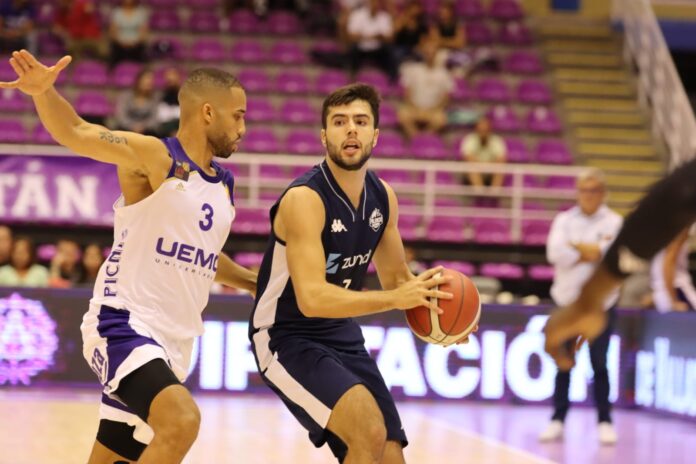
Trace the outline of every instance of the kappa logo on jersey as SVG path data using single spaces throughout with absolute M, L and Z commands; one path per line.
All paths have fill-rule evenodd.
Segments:
M 331 232 L 334 233 L 343 232 L 347 232 L 347 229 L 340 219 L 334 219 L 331 226 Z
M 341 259 L 341 254 L 331 252 L 327 258 L 326 271 L 327 274 L 336 274 L 340 268 L 342 270 L 350 269 L 358 265 L 367 265 L 370 261 L 372 250 L 370 250 L 364 254 L 360 254 Z
M 369 226 L 376 232 L 379 230 L 382 225 L 384 220 L 382 215 L 379 209 L 375 208 L 371 214 L 370 218 L 369 219 Z

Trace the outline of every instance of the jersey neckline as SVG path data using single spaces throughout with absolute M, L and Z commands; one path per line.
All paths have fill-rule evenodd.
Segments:
M 177 151 L 184 159 L 190 163 L 192 167 L 200 174 L 203 179 L 209 182 L 214 183 L 220 182 L 222 178 L 222 168 L 213 159 L 211 162 L 211 166 L 216 171 L 216 175 L 210 175 L 193 161 L 191 159 L 187 154 L 177 137 L 166 138 L 170 143 L 171 148 Z
M 346 194 L 342 189 L 333 175 L 325 159 L 319 166 L 326 180 L 334 194 L 340 199 L 350 212 L 354 223 L 356 218 L 356 213 L 358 213 L 359 207 L 355 208 Z M 362 212 L 362 220 L 365 220 L 365 214 L 367 194 L 366 189 L 366 178 L 363 184 L 363 190 L 361 194 Z

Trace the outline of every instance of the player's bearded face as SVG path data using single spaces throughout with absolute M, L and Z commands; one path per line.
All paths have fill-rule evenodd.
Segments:
M 212 137 L 209 139 L 209 143 L 211 146 L 214 157 L 225 158 L 223 159 L 229 158 L 234 151 L 236 151 L 236 143 L 227 134 L 223 133 L 216 137 Z
M 362 151 L 359 158 L 353 157 L 343 157 L 342 154 L 343 147 L 341 145 L 332 143 L 327 139 L 327 152 L 331 160 L 338 166 L 343 169 L 350 171 L 356 171 L 361 169 L 369 159 L 371 155 L 373 145 L 372 141 L 362 145 Z

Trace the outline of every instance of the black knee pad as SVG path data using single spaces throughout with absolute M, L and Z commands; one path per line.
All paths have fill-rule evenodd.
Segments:
M 181 385 L 181 383 L 176 377 L 170 368 L 163 359 L 157 358 L 145 364 L 122 379 L 115 393 L 128 407 L 144 421 L 147 422 L 150 406 L 157 394 L 170 385 Z
M 110 450 L 125 458 L 133 461 L 137 461 L 147 445 L 138 441 L 133 438 L 133 434 L 135 427 L 122 422 L 119 422 L 103 419 L 100 422 L 97 434 L 97 441 Z

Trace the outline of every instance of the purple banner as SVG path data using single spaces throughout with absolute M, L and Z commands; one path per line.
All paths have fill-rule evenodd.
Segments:
M 115 166 L 80 157 L 70 156 L 22 156 L 0 155 L 0 223 L 42 223 L 111 226 L 113 222 L 113 211 L 112 206 L 120 194 L 119 186 Z

